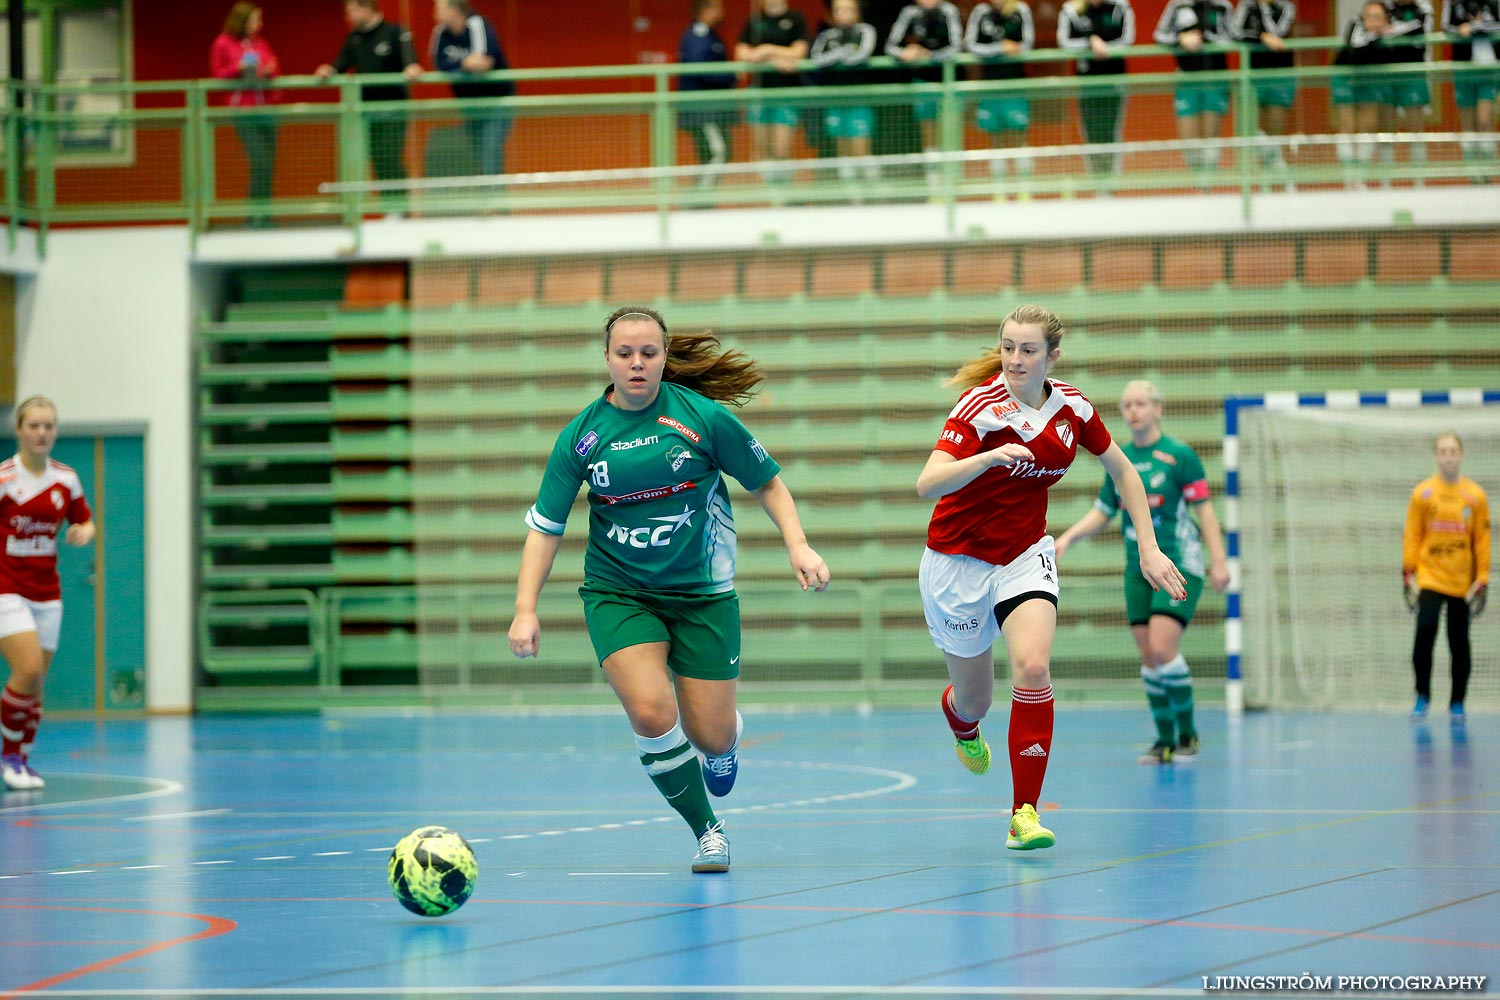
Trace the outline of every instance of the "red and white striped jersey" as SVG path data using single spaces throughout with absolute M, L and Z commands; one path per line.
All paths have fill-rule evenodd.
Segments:
M 64 523 L 84 523 L 93 519 L 79 477 L 71 467 L 50 459 L 43 473 L 36 475 L 27 470 L 17 455 L 0 464 L 0 532 L 4 541 L 0 562 L 0 593 L 16 594 L 34 602 L 60 599 L 60 585 L 57 570 L 58 536 Z
M 935 446 L 960 460 L 1011 443 L 1024 445 L 1033 453 L 1033 460 L 991 468 L 963 487 L 939 499 L 929 526 L 927 546 L 937 552 L 973 557 L 995 565 L 1006 565 L 1046 534 L 1047 490 L 1067 472 L 1080 445 L 1096 456 L 1103 454 L 1111 444 L 1110 434 L 1092 403 L 1074 387 L 1049 378 L 1050 392 L 1040 408 L 1035 410 L 1011 396 L 1001 373 L 965 393 L 951 412 Z

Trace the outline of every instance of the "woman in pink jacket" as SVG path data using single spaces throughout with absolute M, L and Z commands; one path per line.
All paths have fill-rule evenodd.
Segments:
M 263 107 L 276 99 L 275 93 L 267 88 L 268 81 L 279 72 L 278 62 L 269 45 L 261 35 L 263 16 L 261 8 L 245 0 L 238 0 L 230 10 L 221 33 L 214 39 L 210 54 L 211 73 L 215 78 L 241 81 L 245 86 L 232 92 L 228 105 L 239 108 Z M 250 174 L 248 196 L 254 205 L 250 225 L 266 225 L 269 221 L 267 201 L 271 198 L 277 139 L 277 124 L 274 116 L 245 113 L 234 117 L 234 123 L 247 157 Z

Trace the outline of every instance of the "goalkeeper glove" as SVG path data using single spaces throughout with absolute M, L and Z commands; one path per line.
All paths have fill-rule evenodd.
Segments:
M 1409 571 L 1402 571 L 1402 595 L 1409 611 L 1416 611 L 1419 591 L 1415 583 L 1415 574 Z
M 1480 585 L 1468 599 L 1468 605 L 1471 619 L 1476 618 L 1481 615 L 1485 608 L 1487 599 L 1487 585 Z

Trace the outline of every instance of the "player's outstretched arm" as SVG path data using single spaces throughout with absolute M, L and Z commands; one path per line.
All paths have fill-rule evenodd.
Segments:
M 523 550 L 518 578 L 515 614 L 508 633 L 509 647 L 515 656 L 522 659 L 539 654 L 540 628 L 537 608 L 541 591 L 550 573 L 562 540 L 562 535 L 551 535 L 532 529 L 528 534 Z
M 1060 562 L 1069 547 L 1074 543 L 1091 537 L 1100 531 L 1109 521 L 1109 516 L 1096 507 L 1092 507 L 1085 515 L 1062 533 L 1055 541 L 1055 556 Z
M 800 521 L 793 496 L 779 476 L 775 476 L 754 494 L 780 533 L 787 548 L 791 564 L 804 591 L 810 589 L 824 591 L 830 582 L 831 575 L 826 563 L 808 543 Z
M 1010 465 L 1017 461 L 1028 461 L 1033 459 L 1033 453 L 1021 444 L 1005 444 L 997 448 L 960 459 L 943 450 L 934 450 L 919 475 L 916 487 L 918 495 L 925 499 L 935 499 L 959 490 L 993 467 Z
M 1123 507 L 1131 519 L 1137 538 L 1142 575 L 1158 590 L 1164 590 L 1174 598 L 1180 600 L 1186 597 L 1185 580 L 1180 571 L 1160 549 L 1156 539 L 1144 486 L 1137 471 L 1118 445 L 1112 442 L 1107 451 L 1097 457 L 1113 480 Z

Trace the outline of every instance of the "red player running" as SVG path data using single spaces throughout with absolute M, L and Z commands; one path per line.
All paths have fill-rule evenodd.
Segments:
M 62 614 L 61 590 L 57 569 L 57 543 L 64 521 L 70 523 L 63 537 L 67 544 L 81 546 L 91 543 L 96 530 L 77 472 L 49 457 L 57 436 L 56 404 L 42 396 L 31 396 L 16 407 L 18 454 L 0 464 L 0 530 L 5 547 L 0 557 L 0 651 L 9 667 L 9 678 L 0 696 L 0 769 L 6 789 L 15 791 L 41 789 L 45 783 L 28 762 L 41 717 L 43 684 L 58 644 Z
M 962 764 L 975 774 L 987 773 L 992 756 L 978 726 L 991 707 L 994 684 L 993 644 L 1003 634 L 1011 667 L 1013 689 L 1008 742 L 1013 778 L 1012 816 L 1006 846 L 1020 851 L 1054 845 L 1055 834 L 1041 825 L 1036 811 L 1052 743 L 1054 709 L 1050 664 L 1059 589 L 1053 539 L 1046 531 L 1047 490 L 1065 474 L 1081 445 L 1098 458 L 1114 482 L 1139 538 L 1142 573 L 1153 586 L 1183 597 L 1184 577 L 1157 545 L 1143 483 L 1087 398 L 1073 387 L 1046 377 L 1059 358 L 1064 326 L 1057 316 L 1041 306 L 1026 305 L 1016 308 L 1001 324 L 999 345 L 964 365 L 948 383 L 963 389 L 916 484 L 919 496 L 939 499 L 931 520 L 919 576 L 926 620 L 935 644 L 943 651 L 951 683 L 940 699 Z

